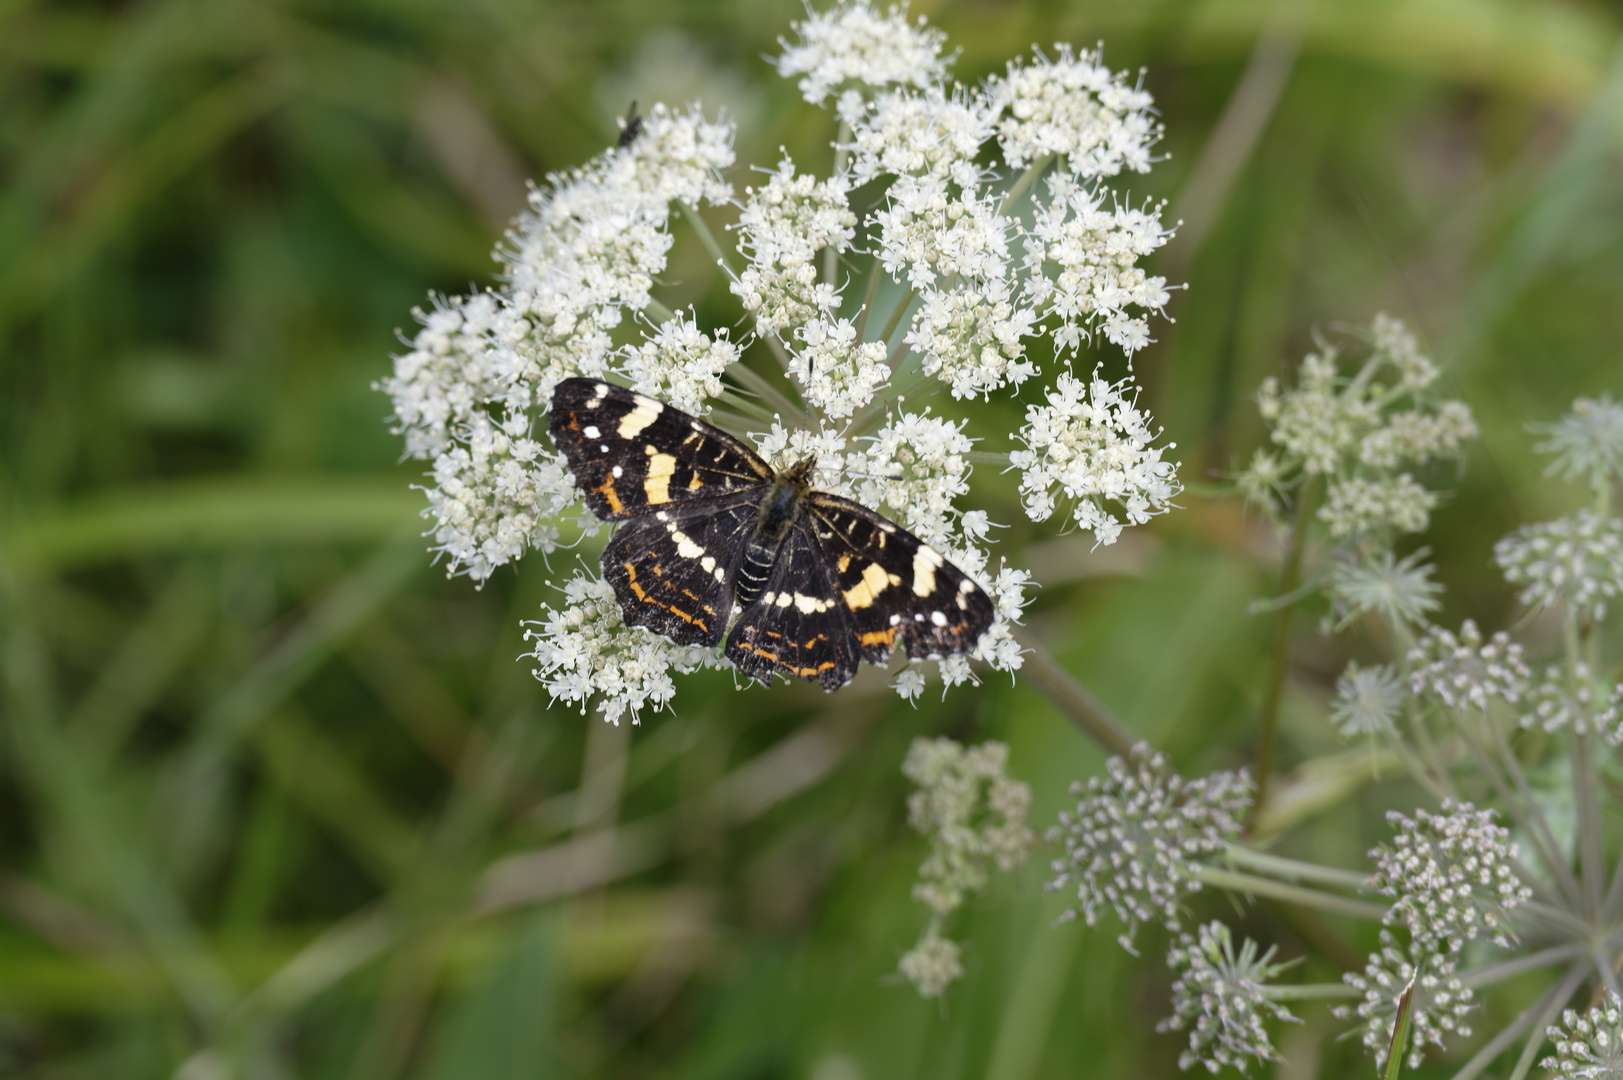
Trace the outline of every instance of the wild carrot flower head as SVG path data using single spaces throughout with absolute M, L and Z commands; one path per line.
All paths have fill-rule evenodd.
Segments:
M 1570 480 L 1586 479 L 1597 489 L 1623 478 L 1623 405 L 1613 401 L 1608 394 L 1597 399 L 1582 397 L 1575 400 L 1571 412 L 1555 423 L 1528 425 L 1532 430 L 1548 437 L 1535 448 L 1554 457 L 1546 473 Z
M 1364 668 L 1352 662 L 1338 680 L 1331 719 L 1344 738 L 1386 734 L 1394 731 L 1396 718 L 1408 691 L 1390 664 Z

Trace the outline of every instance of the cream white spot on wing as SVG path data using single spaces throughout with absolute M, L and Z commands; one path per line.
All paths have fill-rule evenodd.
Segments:
M 941 611 L 933 612 L 930 618 L 931 622 L 938 627 L 942 627 L 946 626 L 948 621 L 945 615 Z
M 794 597 L 794 605 L 801 612 L 807 614 L 824 612 L 831 605 L 827 602 L 821 601 L 816 598 L 797 593 Z
M 582 430 L 586 438 L 593 439 L 597 439 L 601 437 L 600 429 L 595 425 L 587 425 Z
M 670 501 L 669 483 L 676 466 L 676 459 L 670 455 L 659 453 L 652 447 L 647 447 L 649 455 L 648 472 L 644 482 L 645 493 L 649 502 L 656 505 Z
M 725 571 L 718 566 L 713 572 L 713 576 L 718 583 L 725 581 Z
M 783 608 L 790 606 L 794 601 L 795 597 L 788 593 L 781 593 L 776 599 L 776 606 Z
M 597 409 L 602 403 L 606 396 L 609 389 L 609 384 L 600 382 L 596 386 L 592 397 L 586 404 L 585 408 L 591 410 Z
M 655 516 L 657 520 L 664 522 L 669 520 L 669 514 L 664 511 L 658 511 Z
M 900 614 L 892 614 L 889 619 L 889 625 L 894 626 L 900 622 Z
M 714 558 L 706 554 L 701 560 L 701 566 L 707 572 L 713 572 L 716 568 L 716 562 Z
M 679 530 L 671 529 L 671 536 L 678 543 L 677 552 L 680 557 L 687 559 L 695 559 L 705 554 L 705 549 L 696 543 L 684 533 Z
M 848 606 L 853 609 L 861 609 L 872 605 L 877 595 L 892 584 L 898 584 L 900 579 L 888 574 L 878 563 L 870 563 L 864 570 L 860 581 L 850 589 L 842 593 Z
M 612 468 L 611 473 L 614 478 L 620 478 L 623 474 L 623 467 L 617 465 Z
M 912 586 L 915 595 L 924 596 L 932 594 L 935 590 L 935 570 L 944 564 L 944 558 L 929 547 L 921 545 L 915 555 L 913 562 L 914 576 Z
M 634 408 L 620 419 L 617 433 L 623 438 L 634 438 L 657 419 L 664 409 L 664 405 L 659 401 L 640 395 L 636 395 Z

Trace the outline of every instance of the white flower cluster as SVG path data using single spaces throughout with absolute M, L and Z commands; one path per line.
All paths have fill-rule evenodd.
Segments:
M 1183 932 L 1168 954 L 1169 969 L 1180 973 L 1172 986 L 1173 1016 L 1157 1024 L 1157 1031 L 1191 1029 L 1189 1048 L 1178 1058 L 1181 1070 L 1200 1063 L 1214 1074 L 1226 1066 L 1245 1072 L 1252 1061 L 1281 1060 L 1270 1041 L 1265 1024 L 1267 1020 L 1302 1022 L 1283 1005 L 1269 996 L 1267 984 L 1286 967 L 1272 963 L 1276 947 L 1259 956 L 1257 943 L 1247 938 L 1236 957 L 1231 933 L 1225 924 L 1215 921 L 1198 928 L 1198 939 Z
M 1030 801 L 1029 788 L 1007 775 L 1008 746 L 992 741 L 969 749 L 949 739 L 915 739 L 902 765 L 903 774 L 918 788 L 908 799 L 910 825 L 927 839 L 929 849 L 912 896 L 929 907 L 933 915 L 919 943 L 901 959 L 900 970 L 926 997 L 939 996 L 958 973 L 956 945 L 940 934 L 943 919 L 962 905 L 965 895 L 985 888 L 992 866 L 1008 873 L 1028 858 L 1034 838 L 1026 824 Z
M 644 119 L 642 133 L 629 147 L 607 150 L 583 168 L 549 178 L 547 187 L 532 189 L 529 210 L 515 224 L 498 254 L 507 276 L 501 291 L 438 302 L 433 313 L 417 315 L 423 326 L 379 388 L 390 395 L 408 456 L 433 461 L 428 511 L 436 548 L 447 556 L 451 572 L 463 571 L 479 581 L 534 546 L 551 552 L 558 536 L 555 522 L 577 497 L 553 448 L 531 437 L 536 409 L 545 405 L 553 386 L 565 376 L 615 374 L 697 409 L 719 386 L 719 372 L 738 355 L 730 343 L 698 333 L 690 319 L 658 332 L 645 343 L 616 348 L 611 335 L 627 313 L 644 311 L 672 241 L 665 224 L 671 202 L 720 204 L 733 196 L 719 172 L 733 163 L 731 126 L 707 122 L 696 110 L 677 115 L 661 104 Z
M 905 4 L 893 6 L 885 16 L 878 13 L 868 3 L 845 0 L 822 14 L 813 13 L 806 21 L 793 24 L 802 39 L 794 45 L 779 38 L 783 51 L 775 63 L 782 77 L 803 76 L 798 84 L 806 101 L 821 105 L 829 95 L 852 83 L 876 89 L 899 84 L 922 88 L 937 82 L 945 73 L 946 64 L 940 54 L 946 38 L 940 31 L 925 26 L 922 17 L 917 25 L 909 24 Z
M 1608 604 L 1623 594 L 1623 519 L 1607 518 L 1590 511 L 1582 511 L 1571 517 L 1527 525 L 1498 541 L 1493 554 L 1508 583 L 1523 586 L 1518 598 L 1530 608 L 1560 607 L 1568 615 L 1589 623 L 1604 620 Z
M 1395 719 L 1408 692 L 1397 672 L 1389 665 L 1361 667 L 1353 661 L 1338 679 L 1331 719 L 1344 739 L 1389 734 L 1395 730 Z
M 1276 510 L 1275 498 L 1300 475 L 1325 477 L 1325 500 L 1316 514 L 1337 541 L 1387 540 L 1394 534 L 1423 531 L 1438 500 L 1411 472 L 1436 458 L 1458 456 L 1478 431 L 1468 407 L 1454 400 L 1435 400 L 1430 390 L 1438 375 L 1435 365 L 1419 353 L 1413 337 L 1399 321 L 1378 314 L 1369 333 L 1374 350 L 1355 374 L 1342 375 L 1337 348 L 1330 346 L 1303 359 L 1295 386 L 1286 390 L 1276 378 L 1266 379 L 1259 391 L 1259 408 L 1281 453 L 1259 451 L 1241 484 L 1253 498 Z
M 1430 695 L 1454 710 L 1486 710 L 1491 699 L 1498 699 L 1512 705 L 1518 704 L 1525 695 L 1530 672 L 1523 658 L 1523 649 L 1501 630 L 1485 643 L 1473 620 L 1463 621 L 1458 637 L 1446 629 L 1431 627 L 1408 656 L 1411 690 L 1418 695 Z
M 1108 776 L 1072 786 L 1072 793 L 1081 797 L 1075 812 L 1061 812 L 1058 825 L 1049 831 L 1049 839 L 1064 844 L 1065 857 L 1052 862 L 1052 889 L 1075 885 L 1080 905 L 1062 918 L 1075 918 L 1079 913 L 1090 926 L 1097 922 L 1100 907 L 1109 906 L 1127 927 L 1117 940 L 1130 951 L 1138 923 L 1155 921 L 1178 931 L 1182 900 L 1202 887 L 1195 873 L 1197 861 L 1220 852 L 1239 836 L 1253 789 L 1247 772 L 1218 772 L 1200 780 L 1186 780 L 1171 770 L 1164 756 L 1141 744 L 1133 750 L 1131 763 L 1116 756 L 1108 762 Z
M 1162 460 L 1162 453 L 1173 446 L 1154 447 L 1157 436 L 1124 384 L 1110 384 L 1096 374 L 1090 383 L 1062 374 L 1047 397 L 1048 404 L 1027 407 L 1027 426 L 1020 437 L 1027 449 L 1010 453 L 1011 466 L 1021 470 L 1021 491 L 1029 517 L 1040 522 L 1055 511 L 1060 497 L 1070 502 L 1076 524 L 1093 532 L 1098 543 L 1113 544 L 1126 524 L 1140 524 L 1170 508 L 1181 487 L 1175 476 L 1176 465 Z
M 1467 941 L 1486 936 L 1502 948 L 1511 948 L 1515 940 L 1508 923 L 1509 913 L 1532 897 L 1531 889 L 1520 880 L 1513 866 L 1508 829 L 1495 824 L 1493 810 L 1477 810 L 1471 803 L 1454 804 L 1446 800 L 1439 815 L 1419 809 L 1412 819 L 1394 810 L 1386 815 L 1396 834 L 1390 845 L 1380 845 L 1369 853 L 1378 866 L 1368 885 L 1394 901 L 1383 921 L 1389 925 L 1401 921 L 1408 929 L 1417 948 L 1448 955 L 1457 954 Z
M 723 173 L 734 165 L 732 124 L 655 104 L 631 138 L 537 187 L 498 250 L 503 282 L 485 294 L 437 301 L 380 388 L 389 394 L 408 456 L 432 463 L 428 499 L 434 545 L 451 567 L 480 581 L 530 550 L 555 551 L 570 514 L 595 533 L 562 460 L 541 434 L 554 386 L 569 376 L 604 377 L 753 437 L 779 467 L 809 453 L 819 459 L 817 486 L 856 497 L 914 530 L 990 592 L 999 617 L 972 657 L 948 656 L 937 669 L 947 686 L 970 679 L 972 658 L 1009 671 L 1022 663 L 1014 636 L 1030 577 L 988 553 L 990 523 L 984 511 L 962 510 L 972 450 L 962 427 L 913 404 L 926 380 L 960 398 L 985 397 L 1039 381 L 1049 394 L 1013 439 L 1027 511 L 1040 520 L 1064 509 L 1102 542 L 1166 509 L 1181 487 L 1130 382 L 1073 379 L 1064 364 L 1097 335 L 1131 353 L 1149 339 L 1145 317 L 1166 304 L 1166 283 L 1137 266 L 1168 239 L 1156 207 L 1127 208 L 1104 183 L 1123 172 L 1148 170 L 1160 131 L 1149 94 L 1087 52 L 1038 53 L 978 88 L 950 81 L 943 36 L 897 6 L 884 13 L 865 0 L 840 0 L 798 22 L 775 65 L 812 102 L 836 112 L 842 132 L 831 142 L 832 176 L 817 177 L 785 156 L 739 197 Z M 748 329 L 731 335 L 656 299 L 672 245 L 671 212 L 676 208 L 728 278 Z M 620 689 L 612 674 L 543 659 L 547 679 L 577 696 L 602 691 L 615 715 L 664 698 L 647 675 L 648 694 Z M 727 252 L 697 210 L 737 201 L 740 214 Z M 847 293 L 854 260 L 873 263 L 860 304 Z M 881 195 L 865 215 L 852 210 L 851 190 L 870 181 Z M 909 665 L 895 684 L 909 698 L 922 692 L 922 669 Z M 776 360 L 791 391 L 756 368 Z M 684 651 L 667 647 L 669 671 L 689 662 Z M 1050 354 L 1049 340 L 1063 353 L 1052 372 L 1041 371 Z M 640 655 L 651 665 L 663 645 L 652 641 Z M 613 630 L 624 629 L 612 608 L 602 610 Z
M 1550 1072 L 1555 1080 L 1623 1080 L 1623 1001 L 1617 992 L 1607 989 L 1601 1001 L 1584 1013 L 1569 1009 L 1564 1011 L 1560 1025 L 1548 1027 L 1546 1034 L 1555 1047 L 1555 1054 L 1542 1061 L 1539 1067 Z
M 1536 431 L 1549 437 L 1535 449 L 1554 455 L 1548 473 L 1572 480 L 1586 478 L 1598 490 L 1615 481 L 1623 479 L 1623 406 L 1603 394 L 1599 399 L 1581 397 L 1575 400 L 1570 413 L 1554 424 L 1530 426 Z
M 628 627 L 622 622 L 612 587 L 602 580 L 578 573 L 564 588 L 564 605 L 558 610 L 544 608 L 545 615 L 524 636 L 535 644 L 528 656 L 536 662 L 535 677 L 545 685 L 553 700 L 579 706 L 584 714 L 589 699 L 596 696 L 605 720 L 617 724 L 624 713 L 636 724 L 644 707 L 665 708 L 676 691 L 670 672 L 689 672 L 705 666 L 721 666 L 710 649 L 676 646 L 642 627 Z
M 834 285 L 820 281 L 815 261 L 816 252 L 829 247 L 839 252 L 849 249 L 857 219 L 849 208 L 847 183 L 840 175 L 821 181 L 809 174 L 797 174 L 793 162 L 786 157 L 761 188 L 748 188 L 738 224 L 739 250 L 748 257 L 748 265 L 730 285 L 761 334 L 779 335 L 817 315 L 829 317 L 839 300 Z
M 1412 1027 L 1406 1064 L 1413 1070 L 1421 1065 L 1426 1043 L 1441 1048 L 1444 1034 L 1454 1033 L 1466 1038 L 1472 1033 L 1465 1017 L 1476 1006 L 1473 993 L 1456 974 L 1454 960 L 1418 949 L 1400 951 L 1389 929 L 1380 930 L 1381 949 L 1370 956 L 1363 973 L 1345 973 L 1342 980 L 1361 994 L 1363 999 L 1357 1007 L 1333 1006 L 1332 1014 L 1343 1019 L 1356 1015 L 1361 1022 L 1361 1044 L 1374 1055 L 1378 1068 L 1384 1064 L 1390 1048 L 1397 1001 L 1413 980 Z

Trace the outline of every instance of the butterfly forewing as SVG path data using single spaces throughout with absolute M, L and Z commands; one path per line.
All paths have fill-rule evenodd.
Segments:
M 623 521 L 646 512 L 733 493 L 769 482 L 774 474 L 770 467 L 739 440 L 679 410 L 619 386 L 595 379 L 573 378 L 560 382 L 554 391 L 549 430 L 595 515 L 607 521 Z
M 824 560 L 829 566 L 837 601 L 848 615 L 852 632 L 865 660 L 883 664 L 900 638 L 911 658 L 932 658 L 970 651 L 990 626 L 996 611 L 989 597 L 968 576 L 917 537 L 863 505 L 822 491 L 809 495 L 809 511 Z
M 811 534 L 812 522 L 803 519 L 786 537 L 761 597 L 742 611 L 727 642 L 726 655 L 738 670 L 759 681 L 770 682 L 778 672 L 819 683 L 827 690 L 836 689 L 852 679 L 861 657 L 845 611 L 834 591 L 826 565 Z
M 615 591 L 627 624 L 644 626 L 681 644 L 719 645 L 734 603 L 734 578 L 756 515 L 756 501 L 744 493 L 685 504 L 635 517 L 620 528 L 606 546 L 601 562 L 605 577 Z

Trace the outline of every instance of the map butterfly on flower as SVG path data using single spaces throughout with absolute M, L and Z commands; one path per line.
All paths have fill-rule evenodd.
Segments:
M 726 637 L 725 656 L 740 672 L 768 684 L 778 672 L 836 689 L 852 679 L 861 660 L 883 665 L 899 642 L 911 658 L 937 658 L 972 650 L 993 621 L 994 604 L 977 584 L 933 549 L 900 526 L 856 502 L 811 487 L 816 460 L 805 458 L 779 473 L 736 437 L 655 399 L 603 381 L 575 377 L 560 382 L 553 393 L 549 431 L 592 510 L 601 520 L 620 523 L 600 562 L 628 625 L 647 627 L 679 644 L 715 647 Z M 727 633 L 735 602 L 740 613 Z

